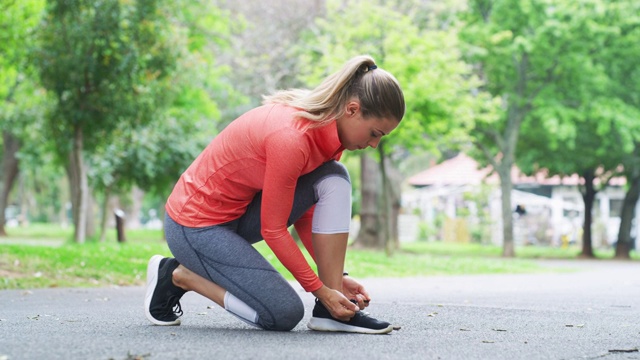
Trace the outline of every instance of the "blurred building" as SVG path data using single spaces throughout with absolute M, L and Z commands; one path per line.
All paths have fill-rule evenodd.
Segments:
M 453 158 L 431 167 L 409 178 L 402 199 L 403 210 L 400 235 L 401 241 L 413 241 L 419 239 L 502 244 L 501 194 L 498 175 L 487 168 L 479 169 L 476 161 L 462 153 Z M 549 177 L 541 173 L 527 177 L 514 167 L 512 171 L 513 190 L 512 195 L 512 213 L 514 220 L 514 240 L 517 245 L 534 244 L 560 246 L 580 243 L 582 237 L 584 213 L 584 203 L 579 189 L 582 179 L 577 175 L 567 177 L 553 176 Z M 592 239 L 594 247 L 609 247 L 617 241 L 622 203 L 625 195 L 626 178 L 613 178 L 605 189 L 598 192 L 593 210 Z M 634 225 L 631 236 L 638 242 L 638 227 Z M 634 224 L 639 222 L 640 211 L 637 207 Z

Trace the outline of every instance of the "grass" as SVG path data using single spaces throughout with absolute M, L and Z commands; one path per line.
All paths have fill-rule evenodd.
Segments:
M 0 240 L 0 289 L 25 289 L 49 287 L 85 287 L 142 285 L 145 279 L 146 263 L 152 254 L 171 255 L 159 230 L 128 230 L 126 243 L 116 243 L 115 232 L 108 232 L 106 242 L 89 241 L 83 244 L 71 243 L 72 230 L 45 225 L 35 225 L 28 228 L 9 229 L 11 236 Z M 383 252 L 357 249 L 349 249 L 345 268 L 357 278 L 376 277 L 397 277 L 464 274 L 525 273 L 559 270 L 540 265 L 534 258 L 575 259 L 580 251 L 576 248 L 565 249 L 538 247 L 524 247 L 516 249 L 517 258 L 501 258 L 501 247 L 476 244 L 455 244 L 418 242 L 404 245 L 390 257 Z M 263 241 L 255 246 L 286 278 L 293 280 L 292 276 L 283 268 Z M 598 252 L 598 257 L 610 257 L 612 252 Z M 639 259 L 635 251 L 634 258 Z

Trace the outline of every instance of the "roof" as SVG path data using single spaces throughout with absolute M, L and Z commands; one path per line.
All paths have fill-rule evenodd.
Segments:
M 493 172 L 491 166 L 480 169 L 477 162 L 473 159 L 465 154 L 461 153 L 455 157 L 433 166 L 409 178 L 408 183 L 413 186 L 450 185 L 467 185 L 494 184 L 499 184 L 499 179 L 497 173 Z M 555 186 L 563 185 L 568 186 L 575 186 L 584 184 L 584 179 L 576 174 L 562 177 L 557 175 L 549 177 L 547 175 L 547 171 L 543 170 L 531 176 L 524 175 L 515 165 L 511 172 L 512 181 L 514 185 L 523 184 L 531 184 Z M 613 177 L 609 184 L 615 186 L 622 186 L 626 184 L 626 179 L 623 177 Z
M 408 179 L 409 184 L 415 186 L 442 185 L 479 185 L 484 182 L 487 175 L 491 172 L 491 168 L 478 169 L 478 165 L 475 160 L 464 154 L 459 154 L 458 156 L 431 167 L 413 176 Z M 491 176 L 496 178 L 496 175 Z

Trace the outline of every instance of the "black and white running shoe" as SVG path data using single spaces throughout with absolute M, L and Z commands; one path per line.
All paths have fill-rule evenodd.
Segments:
M 180 325 L 179 317 L 183 314 L 179 301 L 186 291 L 174 285 L 172 279 L 172 272 L 180 265 L 176 259 L 172 258 L 165 258 L 160 255 L 154 255 L 149 261 L 147 271 L 147 285 L 145 297 L 145 314 L 148 320 L 157 325 Z
M 369 334 L 385 334 L 393 331 L 393 326 L 387 322 L 378 320 L 369 316 L 367 312 L 361 311 L 356 312 L 355 316 L 348 321 L 343 321 L 333 318 L 330 313 L 320 301 L 317 299 L 314 307 L 311 318 L 307 326 L 310 329 L 318 331 L 343 332 Z

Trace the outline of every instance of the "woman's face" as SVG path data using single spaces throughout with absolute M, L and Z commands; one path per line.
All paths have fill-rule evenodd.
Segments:
M 399 122 L 392 118 L 363 118 L 360 107 L 359 102 L 352 101 L 347 104 L 347 110 L 343 117 L 336 120 L 337 124 L 338 134 L 341 144 L 348 150 L 357 150 L 364 149 L 368 147 L 376 148 L 383 136 L 387 135 L 396 128 Z

